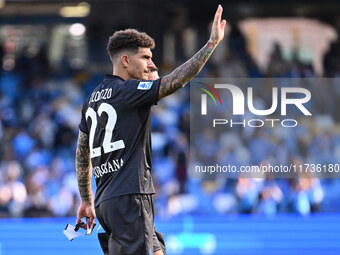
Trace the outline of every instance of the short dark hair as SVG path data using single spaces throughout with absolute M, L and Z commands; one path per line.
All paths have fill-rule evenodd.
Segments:
M 143 32 L 140 32 L 134 29 L 127 29 L 123 30 L 117 31 L 111 36 L 110 36 L 107 47 L 107 50 L 111 60 L 112 62 L 116 55 L 116 54 L 122 51 L 123 50 L 133 50 L 137 52 L 138 51 L 138 47 L 148 48 L 153 49 L 155 46 L 154 40 L 150 36 Z

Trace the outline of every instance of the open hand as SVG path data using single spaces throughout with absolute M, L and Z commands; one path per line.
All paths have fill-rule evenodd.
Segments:
M 222 20 L 221 22 L 221 18 L 223 10 L 223 9 L 221 5 L 219 5 L 215 14 L 214 19 L 212 26 L 210 39 L 214 45 L 216 45 L 223 39 L 225 30 L 226 22 L 226 20 Z

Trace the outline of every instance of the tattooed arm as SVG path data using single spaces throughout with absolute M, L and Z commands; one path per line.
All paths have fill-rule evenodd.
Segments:
M 78 141 L 76 153 L 76 169 L 78 185 L 79 190 L 81 198 L 81 202 L 80 206 L 78 210 L 77 219 L 78 224 L 83 216 L 89 218 L 89 225 L 92 226 L 95 218 L 95 214 L 93 204 L 92 191 L 91 186 L 92 170 L 90 161 L 89 140 L 88 135 L 80 130 L 79 132 Z
M 220 41 L 224 38 L 224 31 L 226 24 L 225 20 L 221 21 L 222 12 L 223 8 L 219 5 L 217 10 L 215 14 L 214 20 L 212 26 L 211 35 L 209 40 L 205 46 L 199 51 L 190 59 L 182 65 L 174 70 L 173 72 L 168 75 L 163 77 L 160 85 L 158 99 L 160 99 L 173 93 L 179 89 L 183 87 L 192 79 L 196 76 L 203 67 Z

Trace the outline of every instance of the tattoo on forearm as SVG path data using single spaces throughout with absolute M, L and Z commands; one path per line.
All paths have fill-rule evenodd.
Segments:
M 79 134 L 76 155 L 76 170 L 77 174 L 78 186 L 81 198 L 83 202 L 92 202 L 92 198 L 91 181 L 92 174 L 90 160 L 89 143 L 89 139 L 87 134 L 79 130 Z
M 206 45 L 191 58 L 179 67 L 175 69 L 172 73 L 162 78 L 159 90 L 159 94 L 158 98 L 160 99 L 173 93 L 179 89 L 183 87 L 192 79 L 196 76 L 203 67 L 211 55 L 215 47 L 215 46 L 210 40 Z

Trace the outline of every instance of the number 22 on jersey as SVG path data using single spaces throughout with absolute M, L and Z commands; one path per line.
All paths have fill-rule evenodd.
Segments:
M 124 140 L 120 140 L 113 142 L 111 142 L 113 132 L 117 119 L 117 114 L 115 109 L 111 105 L 106 103 L 102 103 L 99 107 L 97 112 L 93 108 L 89 107 L 86 112 L 86 119 L 91 118 L 92 122 L 89 135 L 89 139 L 90 153 L 91 158 L 101 156 L 101 147 L 93 148 L 94 137 L 98 122 L 97 119 L 97 114 L 98 113 L 99 118 L 104 111 L 108 115 L 107 123 L 105 129 L 105 133 L 102 145 L 105 154 L 113 151 L 125 148 Z

